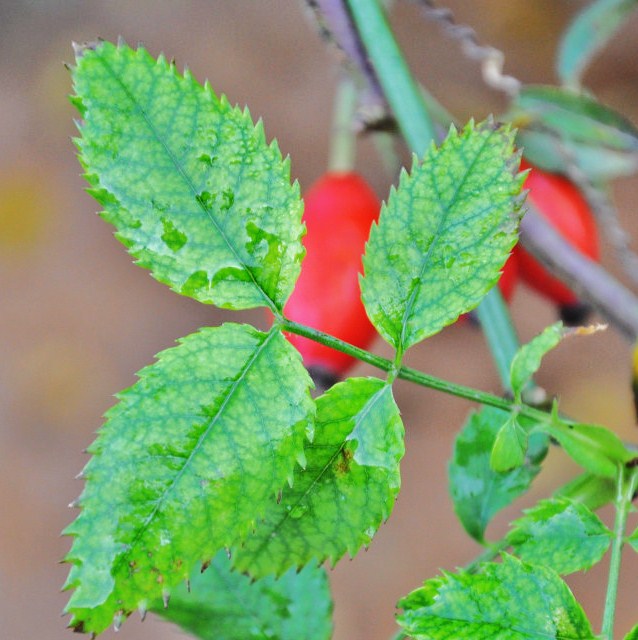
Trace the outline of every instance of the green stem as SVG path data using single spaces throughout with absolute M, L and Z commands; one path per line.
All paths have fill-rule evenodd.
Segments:
M 377 0 L 347 0 L 357 30 L 369 56 L 387 100 L 393 111 L 403 135 L 411 149 L 421 157 L 429 144 L 435 139 L 435 128 L 420 89 L 414 80 L 390 29 L 382 9 Z M 519 345 L 511 320 L 502 303 L 498 304 L 498 291 L 489 300 L 482 302 L 478 309 L 480 321 L 483 327 L 504 388 L 509 389 L 509 368 L 511 360 Z
M 624 544 L 627 517 L 632 505 L 632 499 L 638 483 L 638 468 L 628 470 L 624 467 L 620 467 L 618 476 L 616 502 L 615 501 L 616 514 L 610 561 L 609 573 L 602 627 L 602 637 L 608 640 L 613 640 L 613 633 L 622 551 Z
M 480 563 L 489 562 L 493 560 L 510 545 L 507 538 L 503 538 L 491 544 L 480 554 L 464 567 L 464 570 L 469 573 L 476 573 L 480 567 Z
M 377 74 L 379 81 L 404 137 L 413 151 L 421 157 L 428 146 L 435 138 L 435 130 L 418 87 L 407 66 L 406 62 L 388 25 L 384 11 L 377 0 L 346 0 L 360 36 Z
M 336 172 L 344 172 L 353 170 L 355 159 L 355 136 L 352 125 L 353 117 L 356 106 L 357 93 L 355 84 L 350 76 L 343 73 L 338 85 L 333 110 L 333 118 L 328 166 L 329 171 Z
M 509 312 L 498 287 L 494 287 L 485 297 L 477 309 L 479 320 L 499 374 L 502 386 L 505 391 L 511 392 L 510 373 L 511 362 L 519 347 L 519 343 L 510 318 Z
M 520 405 L 499 396 L 447 381 L 405 366 L 401 366 L 396 373 L 396 377 L 464 399 L 508 411 L 515 410 L 521 415 L 542 423 L 547 422 L 551 419 L 548 413 L 526 405 Z M 386 372 L 390 372 L 396 369 L 396 362 L 371 353 L 341 340 L 333 336 L 312 328 L 281 317 L 278 321 L 282 330 L 308 338 L 349 355 Z

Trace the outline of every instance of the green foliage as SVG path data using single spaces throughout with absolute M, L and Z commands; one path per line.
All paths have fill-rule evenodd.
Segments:
M 631 631 L 625 636 L 624 640 L 638 640 L 638 625 L 634 626 Z
M 254 127 L 248 112 L 230 106 L 224 97 L 218 99 L 208 85 L 201 87 L 187 71 L 182 77 L 161 57 L 156 61 L 142 48 L 135 50 L 105 42 L 79 50 L 73 76 L 76 95 L 73 101 L 83 117 L 77 144 L 91 192 L 104 207 L 103 217 L 117 227 L 117 235 L 140 265 L 150 269 L 154 277 L 179 293 L 222 307 L 240 309 L 262 306 L 281 309 L 292 290 L 300 270 L 303 227 L 300 221 L 302 210 L 298 186 L 290 184 L 289 161 L 283 161 L 276 143 L 267 145 L 261 123 Z
M 183 584 L 176 588 L 171 597 L 169 606 L 165 608 L 162 602 L 154 603 L 152 610 L 164 618 L 176 624 L 203 640 L 262 640 L 269 638 L 280 640 L 328 640 L 332 632 L 331 614 L 332 606 L 326 573 L 323 569 L 311 566 L 306 567 L 298 573 L 291 570 L 278 579 L 271 576 L 254 582 L 248 577 L 232 571 L 227 553 L 223 550 L 215 557 L 206 571 L 195 570 L 190 579 L 189 587 Z
M 471 123 L 460 133 L 452 129 L 440 148 L 431 147 L 420 165 L 415 158 L 410 175 L 403 171 L 397 190 L 393 189 L 382 210 L 378 226 L 373 225 L 363 262 L 365 274 L 361 281 L 362 296 L 368 315 L 381 335 L 401 353 L 419 341 L 437 332 L 477 305 L 485 294 L 497 281 L 504 263 L 517 238 L 518 214 L 521 177 L 516 174 L 517 163 L 512 160 L 513 132 L 486 121 L 475 126 Z
M 547 565 L 560 574 L 566 574 L 590 568 L 600 560 L 609 547 L 612 534 L 602 521 L 583 504 L 563 499 L 544 500 L 531 509 L 525 511 L 525 516 L 514 522 L 513 527 L 507 537 L 517 556 L 529 563 Z
M 159 354 L 157 362 L 139 372 L 139 382 L 119 395 L 119 403 L 106 414 L 106 423 L 89 451 L 94 456 L 84 470 L 87 485 L 79 501 L 83 511 L 66 532 L 75 538 L 67 560 L 73 564 L 66 586 L 76 588 L 66 609 L 73 615 L 71 626 L 87 632 L 100 632 L 108 626 L 115 614 L 126 615 L 141 604 L 156 599 L 190 574 L 192 567 L 213 557 L 220 548 L 238 543 L 292 476 L 295 458 L 303 457 L 303 442 L 310 429 L 314 408 L 309 395 L 310 381 L 295 350 L 276 329 L 264 334 L 249 326 L 230 324 L 202 330 L 181 340 L 180 345 Z
M 557 72 L 562 83 L 570 87 L 579 88 L 584 70 L 597 52 L 604 47 L 611 37 L 637 6 L 636 0 L 596 0 L 579 13 L 564 33 L 560 43 L 557 59 Z
M 525 155 L 534 164 L 548 171 L 564 171 L 566 156 L 574 161 L 582 171 L 593 181 L 630 173 L 638 167 L 638 130 L 627 119 L 588 95 L 578 94 L 556 87 L 540 85 L 524 86 L 519 95 L 515 98 L 507 115 L 508 119 L 520 127 L 517 136 L 517 144 L 525 149 Z
M 585 424 L 569 424 L 562 421 L 554 414 L 552 421 L 538 425 L 542 430 L 558 441 L 565 451 L 575 462 L 594 475 L 604 476 L 611 479 L 617 479 L 620 466 L 631 460 L 634 456 L 624 445 L 615 433 L 603 427 Z
M 398 617 L 398 622 L 414 640 L 446 640 L 451 639 L 490 640 L 594 640 L 595 637 L 584 613 L 563 581 L 548 567 L 528 565 L 506 554 L 502 563 L 484 563 L 479 574 L 459 573 L 455 574 L 445 573 L 441 577 L 426 581 L 422 587 L 414 591 L 397 604 L 404 611 Z
M 547 451 L 547 438 L 541 434 L 531 434 L 525 464 L 506 472 L 495 471 L 490 463 L 493 448 L 498 432 L 509 419 L 509 413 L 489 407 L 483 407 L 480 411 L 472 413 L 456 438 L 453 456 L 448 470 L 450 491 L 452 496 L 455 511 L 468 534 L 480 542 L 484 542 L 484 533 L 493 516 L 526 491 L 540 470 L 540 465 Z
M 312 402 L 311 383 L 298 353 L 281 334 L 281 312 L 300 271 L 303 229 L 298 185 L 290 183 L 289 163 L 248 115 L 160 58 L 156 62 L 145 50 L 100 43 L 78 49 L 74 101 L 82 116 L 77 144 L 91 192 L 104 207 L 103 215 L 138 263 L 175 291 L 231 310 L 268 306 L 277 319 L 268 333 L 237 323 L 202 329 L 159 355 L 156 363 L 142 370 L 136 385 L 121 393 L 90 451 L 80 515 L 65 532 L 75 539 L 66 560 L 72 565 L 65 588 L 74 589 L 67 608 L 74 630 L 98 634 L 114 620 L 117 627 L 134 609 L 152 609 L 204 639 L 270 638 L 319 640 L 329 638 L 331 604 L 321 563 L 357 553 L 390 514 L 400 487 L 399 464 L 404 452 L 404 430 L 391 387 L 405 351 L 476 306 L 495 283 L 516 239 L 522 189 L 511 129 L 489 121 L 450 133 L 440 148 L 432 148 L 391 193 L 365 251 L 362 296 L 371 321 L 397 352 L 394 363 L 370 357 L 390 372 L 389 381 L 353 377 Z M 457 439 L 449 474 L 455 509 L 468 533 L 482 543 L 492 516 L 529 488 L 547 451 L 549 434 L 588 472 L 564 490 L 583 504 L 558 498 L 538 505 L 517 522 L 507 540 L 528 564 L 510 556 L 481 566 L 478 575 L 462 572 L 431 580 L 402 601 L 401 625 L 415 638 L 587 639 L 594 637 L 582 611 L 553 569 L 567 572 L 592 566 L 609 546 L 610 533 L 588 509 L 608 501 L 623 466 L 634 457 L 614 434 L 597 426 L 572 424 L 523 406 L 520 395 L 545 355 L 566 333 L 558 323 L 519 350 L 510 368 L 515 400 L 509 412 L 487 407 L 471 415 Z M 636 159 L 638 132 L 618 115 L 589 98 L 545 87 L 526 87 L 517 98 L 511 117 L 526 122 L 526 135 L 573 154 L 582 166 L 593 149 Z M 638 531 L 627 539 L 638 551 Z M 202 576 L 198 567 L 212 565 Z
M 636 552 L 638 552 L 638 527 L 629 537 L 627 540 Z
M 512 361 L 510 373 L 510 377 L 512 390 L 519 400 L 522 392 L 525 386 L 540 367 L 542 358 L 551 350 L 557 346 L 566 333 L 561 321 L 545 328 L 541 333 L 519 349 Z
M 498 472 L 507 472 L 524 464 L 528 441 L 528 436 L 527 432 L 518 422 L 516 415 L 512 414 L 498 432 L 490 456 L 490 464 L 491 468 Z
M 279 504 L 271 504 L 263 522 L 258 525 L 255 532 L 234 555 L 235 567 L 256 577 L 274 573 L 278 575 L 290 567 L 300 567 L 310 562 L 317 563 L 329 559 L 333 564 L 347 552 L 353 556 L 361 546 L 369 543 L 381 522 L 389 517 L 400 486 L 399 462 L 404 453 L 403 426 L 389 384 L 375 378 L 352 378 L 333 387 L 317 400 L 317 414 L 314 439 L 306 448 L 306 468 L 296 470 L 292 487 L 284 489 Z

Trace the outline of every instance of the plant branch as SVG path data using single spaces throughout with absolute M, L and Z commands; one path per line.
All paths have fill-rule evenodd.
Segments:
M 398 370 L 396 377 L 464 399 L 508 411 L 515 410 L 521 415 L 539 422 L 546 422 L 551 419 L 550 415 L 544 411 L 522 404 L 518 404 L 512 401 L 493 394 L 444 380 L 409 367 L 401 366 Z M 278 322 L 282 330 L 302 336 L 313 340 L 331 348 L 336 349 L 386 372 L 392 371 L 397 368 L 395 362 L 374 354 L 320 331 L 285 318 L 278 318 Z M 563 418 L 566 423 L 572 422 Z
M 581 297 L 589 302 L 607 319 L 617 327 L 626 338 L 633 342 L 638 338 L 638 298 L 598 264 L 587 258 L 568 243 L 554 229 L 528 202 L 527 206 L 528 210 L 521 222 L 520 240 L 524 247 L 540 262 L 554 273 Z
M 611 553 L 609 574 L 602 627 L 602 637 L 606 640 L 613 640 L 613 631 L 615 616 L 618 586 L 620 571 L 622 551 L 624 544 L 627 517 L 632 505 L 632 501 L 638 482 L 638 468 L 634 467 L 628 469 L 624 466 L 619 468 L 617 486 L 617 494 L 615 503 L 616 513 Z

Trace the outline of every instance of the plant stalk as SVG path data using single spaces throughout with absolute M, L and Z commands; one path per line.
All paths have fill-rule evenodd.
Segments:
M 351 77 L 347 73 L 342 73 L 337 88 L 333 110 L 333 117 L 328 164 L 329 172 L 347 172 L 353 169 L 355 162 L 356 149 L 353 127 L 353 120 L 357 99 L 357 90 Z
M 613 633 L 622 551 L 624 545 L 627 516 L 630 511 L 633 497 L 638 481 L 638 468 L 634 467 L 628 470 L 624 467 L 620 467 L 618 475 L 616 502 L 615 500 L 616 513 L 610 561 L 609 573 L 602 627 L 602 637 L 606 640 L 613 640 Z
M 277 321 L 282 330 L 311 339 L 324 345 L 343 352 L 351 356 L 386 372 L 396 372 L 396 377 L 410 382 L 464 399 L 508 411 L 516 410 L 520 415 L 539 422 L 546 422 L 551 419 L 549 414 L 541 410 L 526 405 L 522 405 L 496 395 L 469 387 L 444 380 L 409 367 L 401 366 L 397 372 L 395 362 L 371 353 L 328 334 L 285 318 L 279 318 Z M 571 422 L 563 418 L 566 423 Z

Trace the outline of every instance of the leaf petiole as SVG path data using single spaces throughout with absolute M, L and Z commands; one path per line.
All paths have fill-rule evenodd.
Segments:
M 543 423 L 549 422 L 551 418 L 548 413 L 523 404 L 518 404 L 512 401 L 493 394 L 450 382 L 408 367 L 401 366 L 396 373 L 396 377 L 467 400 L 509 411 L 515 410 L 522 416 Z M 285 318 L 279 320 L 282 330 L 308 338 L 352 356 L 385 372 L 391 372 L 396 366 L 394 361 L 379 356 L 357 347 L 328 334 Z M 565 419 L 566 424 L 571 422 Z

